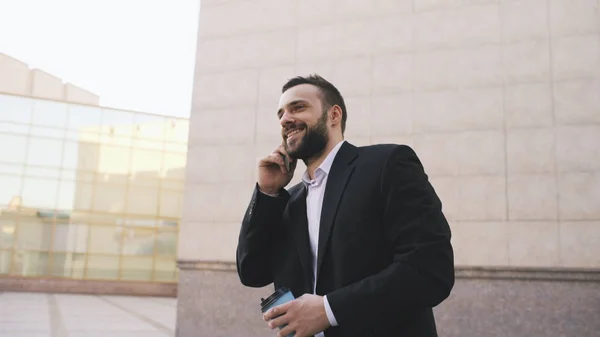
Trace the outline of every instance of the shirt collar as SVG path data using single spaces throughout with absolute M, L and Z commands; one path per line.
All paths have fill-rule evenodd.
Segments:
M 331 169 L 334 160 L 338 152 L 342 145 L 346 141 L 342 140 L 333 148 L 321 164 L 315 171 L 315 180 L 320 182 L 324 177 L 328 175 Z M 305 184 L 311 184 L 311 180 L 308 174 L 308 171 L 305 171 L 302 179 Z

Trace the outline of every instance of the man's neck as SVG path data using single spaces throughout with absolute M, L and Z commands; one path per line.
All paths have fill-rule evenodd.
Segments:
M 316 170 L 323 162 L 331 152 L 336 145 L 343 140 L 343 138 L 339 139 L 333 139 L 332 137 L 322 152 L 318 155 L 312 158 L 305 160 L 305 166 L 306 164 L 308 174 L 310 179 L 314 179 Z

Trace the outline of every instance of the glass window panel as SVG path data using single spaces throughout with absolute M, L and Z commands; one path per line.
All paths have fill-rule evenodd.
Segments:
M 56 206 L 56 198 L 58 191 L 58 181 L 46 179 L 25 177 L 23 181 L 22 202 L 25 207 L 54 209 Z
M 135 139 L 137 140 L 133 140 L 133 147 L 137 149 L 145 149 L 149 150 L 160 151 L 162 152 L 164 147 L 162 141 L 151 140 L 145 139 Z
M 100 154 L 100 158 L 99 162 L 97 166 L 98 173 L 103 173 L 111 175 L 120 175 L 124 177 L 128 176 L 129 172 L 129 165 L 131 157 L 131 149 L 126 147 L 108 146 L 102 146 Z
M 119 273 L 119 256 L 93 255 L 87 255 L 87 260 L 86 279 L 92 279 L 111 280 L 118 279 Z
M 28 139 L 24 136 L 13 135 L 0 133 L 0 154 L 1 158 L 0 161 L 4 162 L 21 164 L 25 162 L 27 151 L 27 147 Z
M 78 252 L 85 253 L 87 250 L 88 242 L 89 228 L 87 224 L 82 224 L 73 223 L 69 224 L 56 224 L 53 243 L 53 251 L 64 252 Z
M 93 206 L 92 210 L 96 212 L 124 213 L 125 205 L 125 198 L 127 190 L 127 186 L 125 185 L 102 183 L 96 183 L 95 185 L 93 199 Z
M 172 282 L 176 280 L 176 263 L 174 259 L 156 259 L 154 269 L 155 267 L 154 274 L 154 280 L 161 282 Z
M 122 261 L 121 270 L 121 280 L 151 280 L 153 272 L 153 261 L 152 257 L 132 257 L 124 256 Z
M 146 219 L 132 218 L 129 218 L 125 219 L 124 224 L 129 227 L 143 227 L 152 228 L 156 227 L 157 221 L 155 218 Z
M 82 279 L 84 275 L 85 265 L 85 254 L 77 253 L 53 253 L 51 260 L 52 261 L 50 271 L 50 276 L 70 278 L 75 279 Z
M 92 254 L 106 254 L 117 255 L 121 253 L 122 232 L 123 228 L 114 226 L 105 226 L 91 225 L 89 229 L 89 241 L 88 252 Z
M 58 207 L 59 205 L 61 209 L 70 209 L 68 208 L 62 208 L 70 204 L 69 203 L 73 199 L 72 207 L 73 213 L 84 211 L 88 211 L 92 209 L 93 203 L 94 190 L 95 186 L 93 183 L 89 183 L 78 181 L 75 182 L 75 187 L 72 198 L 70 197 L 69 192 L 71 187 L 68 182 L 64 182 L 64 186 L 61 182 L 60 197 L 57 206 Z
M 188 148 L 187 144 L 173 143 L 165 143 L 164 148 L 166 152 L 172 152 L 183 153 L 187 153 Z
M 31 126 L 30 133 L 31 137 L 36 137 L 34 138 L 40 137 L 47 138 L 64 139 L 65 131 L 64 129 L 35 126 Z
M 65 139 L 70 141 L 79 142 L 85 142 L 98 143 L 99 139 L 99 128 L 83 128 L 77 131 L 75 130 L 66 130 L 65 135 Z
M 18 164 L 12 163 L 13 164 L 5 163 L 1 163 L 0 161 L 0 174 L 17 175 L 22 175 L 23 171 L 23 166 L 22 164 Z
M 26 218 L 22 218 L 19 220 L 16 245 L 18 249 L 36 251 L 46 251 L 50 250 L 52 237 L 52 232 L 53 228 L 51 220 L 48 221 L 32 216 Z
M 186 153 L 165 153 L 163 159 L 163 175 L 171 179 L 183 180 L 184 178 L 187 155 Z
M 30 125 L 23 124 L 19 124 L 0 122 L 0 132 L 15 134 L 24 135 L 29 135 Z
M 28 166 L 25 170 L 25 175 L 29 177 L 36 177 L 53 179 L 57 180 L 60 179 L 60 169 L 58 168 L 40 167 Z
M 15 208 L 19 206 L 22 200 L 21 196 L 22 188 L 22 178 L 19 176 L 4 175 L 0 175 L 0 205 L 12 205 L 13 207 L 8 208 Z
M 33 107 L 33 100 L 29 98 L 20 97 L 16 96 L 0 95 L 0 121 L 7 121 L 21 123 L 30 123 L 31 119 L 31 114 Z
M 128 255 L 154 255 L 155 237 L 155 229 L 139 228 L 124 228 L 123 247 L 123 254 Z
M 13 268 L 11 273 L 12 275 L 29 276 L 45 276 L 48 269 L 49 253 L 45 252 L 16 251 L 15 251 L 14 261 Z
M 159 216 L 164 217 L 173 217 L 178 218 L 182 216 L 182 209 L 183 193 L 180 191 L 167 190 L 163 189 L 160 193 Z
M 163 228 L 159 228 L 157 233 L 156 246 L 156 255 L 165 256 L 176 256 L 177 252 L 178 233 L 176 230 L 172 230 Z
M 132 148 L 131 172 L 136 172 L 155 173 L 158 175 L 161 169 L 162 165 L 162 159 L 163 153 L 158 151 L 143 150 Z
M 184 188 L 184 181 L 180 180 L 168 180 L 166 179 L 161 182 L 161 187 L 164 191 L 165 189 L 169 190 L 173 190 L 181 192 L 183 192 Z
M 133 118 L 134 114 L 131 112 L 119 110 L 111 109 L 103 109 L 102 114 L 102 119 L 103 133 L 113 133 L 117 135 L 129 136 L 130 138 L 133 134 L 134 127 Z
M 63 147 L 64 142 L 61 140 L 57 140 L 38 138 L 30 138 L 28 150 L 27 161 L 27 165 L 34 165 L 54 167 L 59 167 L 61 166 Z
M 75 208 L 75 195 L 77 191 L 77 185 L 78 185 L 76 181 L 66 181 L 64 180 L 59 182 L 58 194 L 57 195 L 57 203 L 56 208 L 60 210 L 71 210 Z
M 165 136 L 165 129 L 168 124 L 167 119 L 163 116 L 153 115 L 140 113 L 136 113 L 134 117 L 134 122 L 138 127 L 136 135 L 138 139 L 150 139 L 163 140 Z
M 9 249 L 13 247 L 14 239 L 14 234 L 16 230 L 16 219 L 0 219 L 0 249 Z
M 0 275 L 6 275 L 10 273 L 12 252 L 10 251 L 1 251 L 0 249 Z
M 101 134 L 99 137 L 99 143 L 103 146 L 111 145 L 114 146 L 127 147 L 131 147 L 132 141 L 132 137 L 130 136 L 124 136 L 112 134 Z
M 99 128 L 101 124 L 102 109 L 98 107 L 94 107 L 79 105 L 69 105 L 68 110 L 68 120 L 67 127 L 72 130 L 79 131 L 83 129 L 90 130 L 94 128 Z
M 189 125 L 189 120 L 183 119 L 173 119 L 167 127 L 166 130 L 166 139 L 171 142 L 185 143 L 188 141 Z
M 130 186 L 143 187 L 155 188 L 159 188 L 161 184 L 161 180 L 155 172 L 139 172 L 134 174 L 130 180 L 129 183 Z
M 33 107 L 33 112 L 31 122 L 33 125 L 42 126 L 48 126 L 60 128 L 64 128 L 67 124 L 67 104 L 63 103 L 50 101 L 40 100 L 36 100 Z
M 127 204 L 126 213 L 131 214 L 151 216 L 157 215 L 158 211 L 158 204 L 159 188 L 146 188 L 140 187 L 130 186 L 127 197 Z
M 71 170 L 67 170 L 63 169 L 62 171 L 61 169 L 61 179 L 67 181 L 73 181 L 86 182 L 90 183 L 94 182 L 96 174 L 93 172 L 79 171 Z

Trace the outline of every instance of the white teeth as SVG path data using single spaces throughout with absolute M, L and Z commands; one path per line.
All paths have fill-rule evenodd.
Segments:
M 287 136 L 290 137 L 297 133 L 298 133 L 302 130 L 299 129 L 295 129 L 297 130 L 291 131 L 290 134 L 289 132 Z

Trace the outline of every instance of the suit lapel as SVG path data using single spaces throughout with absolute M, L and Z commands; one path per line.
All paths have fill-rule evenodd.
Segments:
M 347 183 L 353 172 L 354 166 L 350 164 L 358 154 L 358 150 L 355 146 L 345 142 L 341 147 L 334 160 L 328 176 L 322 207 L 319 232 L 318 254 L 317 265 L 317 275 L 320 275 L 320 271 L 323 260 L 331 234 L 334 221 L 337 210 Z
M 306 202 L 306 187 L 303 183 L 300 188 L 292 194 L 289 202 L 290 220 L 292 224 L 292 230 L 295 243 L 300 259 L 304 274 L 307 284 L 312 284 L 312 267 L 311 260 L 310 243 L 308 229 L 307 209 Z

